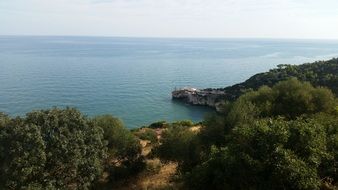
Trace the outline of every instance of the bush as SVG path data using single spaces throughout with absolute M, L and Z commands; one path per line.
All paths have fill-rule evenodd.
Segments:
M 195 168 L 187 177 L 187 185 L 195 189 L 203 189 L 206 187 L 213 189 L 248 189 L 249 186 L 252 189 L 319 189 L 321 179 L 317 172 L 320 168 L 321 162 L 327 158 L 328 154 L 326 146 L 324 127 L 313 121 L 306 122 L 301 119 L 294 121 L 284 121 L 280 120 L 263 120 L 256 123 L 252 126 L 239 126 L 235 128 L 233 134 L 231 135 L 232 139 L 225 147 L 219 149 L 215 148 L 207 160 Z M 245 179 L 239 183 L 238 179 Z
M 168 125 L 166 121 L 160 121 L 153 123 L 148 126 L 149 128 L 153 129 L 160 128 L 164 128 L 168 127 Z
M 202 127 L 200 132 L 198 135 L 201 143 L 209 149 L 212 145 L 220 146 L 225 144 L 225 134 L 227 134 L 228 133 L 230 129 L 226 124 L 223 117 L 216 115 L 212 115 L 205 118 L 203 123 L 203 127 Z
M 104 115 L 93 118 L 94 125 L 98 127 L 103 129 L 104 133 L 104 138 L 108 143 L 108 159 L 106 163 L 106 168 L 109 174 L 110 183 L 114 183 L 115 181 L 123 179 L 136 174 L 142 170 L 143 170 L 145 166 L 144 159 L 141 155 L 141 146 L 138 139 L 127 129 L 123 125 L 122 121 L 110 115 Z
M 18 189 L 38 188 L 45 189 L 51 188 L 88 189 L 92 182 L 102 175 L 103 168 L 103 164 L 106 154 L 106 150 L 101 129 L 96 127 L 85 117 L 78 111 L 74 109 L 55 109 L 36 111 L 27 114 L 26 118 L 19 118 L 13 119 L 3 127 L 0 128 L 0 154 L 1 166 L 0 168 L 1 182 L 0 186 L 5 189 L 11 188 Z
M 256 91 L 252 91 L 245 94 L 229 106 L 227 114 L 227 120 L 228 124 L 234 126 L 240 123 L 250 123 L 257 118 L 264 117 L 272 117 L 281 116 L 286 117 L 289 119 L 294 119 L 305 114 L 314 114 L 319 112 L 332 113 L 336 104 L 335 98 L 332 92 L 328 89 L 319 87 L 315 88 L 309 83 L 305 82 L 301 82 L 294 78 L 288 79 L 290 80 L 280 82 L 271 88 L 266 86 L 261 87 Z
M 180 121 L 177 121 L 172 123 L 172 126 L 179 126 L 186 127 L 190 127 L 194 126 L 194 123 L 190 120 L 184 120 Z
M 98 116 L 93 119 L 95 126 L 102 128 L 104 132 L 104 138 L 108 143 L 109 159 L 121 161 L 126 160 L 130 160 L 137 159 L 140 155 L 141 151 L 141 147 L 138 140 L 135 137 L 129 130 L 125 128 L 121 120 L 110 115 L 101 115 L 103 116 Z
M 154 154 L 158 156 L 165 161 L 173 161 L 178 162 L 179 168 L 186 172 L 188 170 L 198 162 L 199 157 L 197 149 L 198 149 L 197 136 L 196 134 L 187 128 L 183 127 L 175 127 L 170 127 L 165 131 L 164 131 L 160 140 L 160 145 L 154 148 Z
M 332 93 L 327 89 L 319 87 L 315 88 L 308 83 L 303 83 L 293 78 L 286 81 L 281 82 L 272 87 L 263 86 L 256 91 L 250 91 L 234 102 L 226 105 L 225 111 L 222 116 L 209 117 L 203 122 L 204 126 L 200 132 L 197 147 L 205 147 L 197 150 L 200 152 L 195 154 L 200 156 L 199 162 L 186 173 L 184 178 L 188 188 L 195 189 L 303 189 L 319 189 L 322 184 L 333 187 L 338 181 L 337 175 L 338 147 L 338 116 L 336 111 L 337 101 Z
M 36 183 L 40 183 L 44 181 L 39 178 L 45 174 L 44 167 L 46 166 L 47 158 L 45 150 L 46 148 L 44 141 L 43 141 L 40 129 L 35 125 L 28 125 L 23 122 L 17 120 L 6 126 L 0 128 L 0 164 L 1 162 L 0 171 L 0 189 L 15 189 L 26 188 Z
M 158 141 L 157 137 L 157 133 L 152 129 L 147 128 L 143 128 L 141 129 L 137 132 L 135 133 L 140 139 L 144 140 L 148 140 L 153 143 L 156 143 Z
M 128 177 L 132 176 L 142 171 L 143 171 L 146 166 L 145 162 L 144 162 L 143 158 L 139 157 L 131 162 L 129 161 L 125 161 L 118 165 L 111 165 L 108 169 L 109 174 L 109 178 L 110 182 L 115 183 L 113 182 L 121 180 L 125 179 L 128 179 Z
M 5 114 L 1 112 L 0 113 L 0 127 L 2 127 L 6 125 L 7 125 L 7 124 L 10 120 L 10 118 Z

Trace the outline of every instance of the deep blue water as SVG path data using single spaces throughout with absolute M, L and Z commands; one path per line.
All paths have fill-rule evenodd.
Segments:
M 160 120 L 168 120 L 191 119 L 195 121 L 201 120 L 204 114 L 212 110 L 205 108 L 180 104 L 171 101 L 171 91 L 176 87 L 192 86 L 197 88 L 216 87 L 223 87 L 243 81 L 252 75 L 273 68 L 278 64 L 294 64 L 338 57 L 338 41 L 294 40 L 229 39 L 170 39 L 94 37 L 46 37 L 0 36 L 0 111 L 13 115 L 21 115 L 32 110 L 57 106 L 62 107 L 67 106 L 76 107 L 89 116 L 108 113 L 121 118 L 129 128 L 145 125 Z

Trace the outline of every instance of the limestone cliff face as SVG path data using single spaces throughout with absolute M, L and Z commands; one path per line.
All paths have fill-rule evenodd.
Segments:
M 172 98 L 174 99 L 178 99 L 187 103 L 194 105 L 199 105 L 212 107 L 219 111 L 221 107 L 223 104 L 221 100 L 225 97 L 225 93 L 223 91 L 207 89 L 203 90 L 201 90 L 193 88 L 184 88 L 182 89 L 176 90 L 172 92 Z

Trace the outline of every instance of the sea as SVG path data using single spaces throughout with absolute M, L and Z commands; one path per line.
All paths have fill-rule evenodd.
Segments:
M 27 112 L 55 107 L 75 107 L 89 117 L 104 114 L 109 114 L 121 118 L 128 128 L 140 127 L 160 120 L 173 121 L 187 119 L 197 122 L 215 110 L 206 107 L 189 105 L 171 100 L 171 91 L 177 88 L 185 87 L 204 88 L 221 88 L 244 81 L 254 74 L 267 71 L 275 67 L 279 64 L 299 64 L 338 57 L 338 41 L 330 40 L 253 39 L 160 38 L 95 37 L 65 36 L 0 36 L 0 112 L 4 112 L 12 116 L 24 116 Z

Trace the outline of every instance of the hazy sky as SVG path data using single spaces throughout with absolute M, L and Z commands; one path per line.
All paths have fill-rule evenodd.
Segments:
M 176 37 L 255 37 L 278 38 L 333 38 L 338 39 L 338 0 L 0 0 L 0 35 L 84 35 L 107 36 Z

